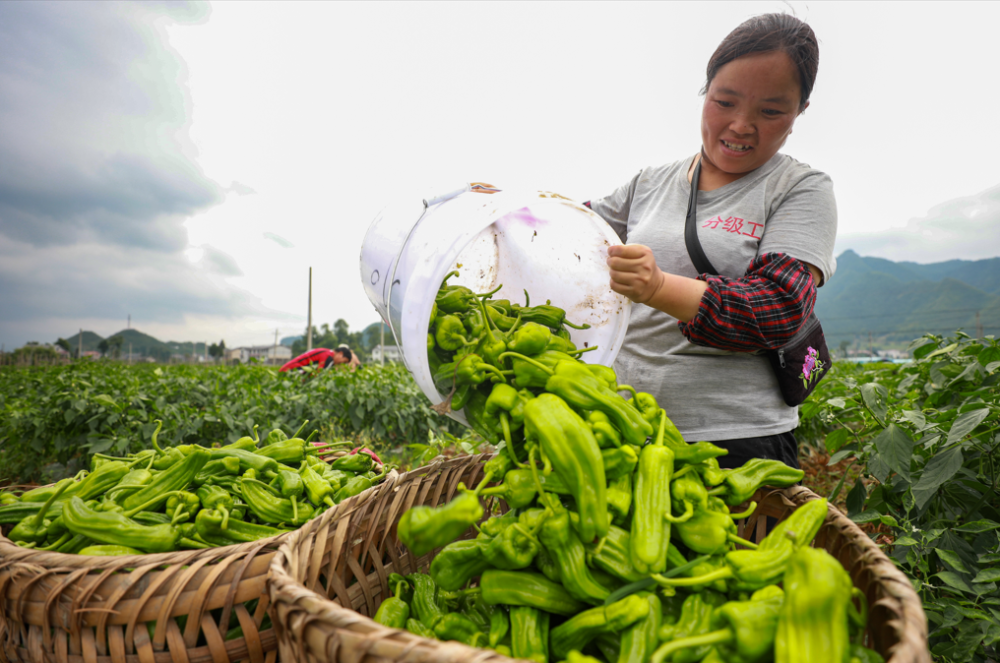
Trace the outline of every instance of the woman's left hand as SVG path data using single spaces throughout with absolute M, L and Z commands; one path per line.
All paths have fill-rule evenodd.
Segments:
M 634 244 L 632 245 L 618 245 L 609 247 L 607 263 L 611 271 L 611 281 L 610 286 L 612 290 L 627 297 L 634 302 L 642 304 L 649 302 L 656 294 L 664 282 L 664 274 L 657 266 L 653 252 L 648 246 Z

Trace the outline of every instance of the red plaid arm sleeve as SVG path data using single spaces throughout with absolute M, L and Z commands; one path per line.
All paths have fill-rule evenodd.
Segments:
M 694 344 L 741 352 L 774 349 L 785 345 L 810 315 L 815 305 L 816 289 L 812 275 L 804 263 L 782 253 L 766 253 L 752 260 L 745 276 L 734 278 L 703 274 L 697 277 L 707 283 L 708 287 L 701 300 L 698 313 L 690 322 L 678 322 L 680 330 L 688 340 Z

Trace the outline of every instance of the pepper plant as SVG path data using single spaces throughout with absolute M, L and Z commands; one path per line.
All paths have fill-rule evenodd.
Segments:
M 843 479 L 830 496 L 832 502 L 845 489 L 848 514 L 857 523 L 882 523 L 894 536 L 877 538 L 888 554 L 911 579 L 923 602 L 930 624 L 932 654 L 941 662 L 983 662 L 997 658 L 1000 636 L 1000 464 L 1000 348 L 994 338 L 974 339 L 959 331 L 950 339 L 929 334 L 911 343 L 912 363 L 834 370 L 800 410 L 804 431 L 824 431 L 830 466 L 848 458 L 864 469 L 853 486 L 845 486 Z

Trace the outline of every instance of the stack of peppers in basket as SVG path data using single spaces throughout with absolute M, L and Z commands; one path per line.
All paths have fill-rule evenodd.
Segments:
M 438 549 L 427 574 L 390 575 L 391 598 L 384 600 L 374 618 L 379 623 L 429 638 L 456 641 L 539 663 L 641 663 L 868 662 L 882 658 L 859 644 L 867 618 L 866 603 L 839 562 L 825 551 L 809 547 L 827 516 L 827 500 L 815 500 L 797 509 L 756 544 L 737 538 L 735 521 L 754 511 L 754 502 L 741 513 L 729 512 L 764 485 L 788 487 L 804 475 L 777 461 L 756 459 L 737 469 L 721 470 L 717 458 L 727 451 L 704 441 L 688 445 L 652 396 L 618 384 L 611 368 L 584 364 L 565 331 L 565 312 L 552 306 L 520 307 L 446 283 L 438 294 L 428 347 L 439 385 L 454 407 L 462 406 L 472 426 L 501 449 L 485 466 L 485 478 L 473 491 L 460 484 L 458 496 L 439 508 L 418 506 L 402 514 L 396 534 L 417 558 Z M 500 496 L 510 509 L 485 520 L 481 497 Z M 471 530 L 476 538 L 458 539 Z
M 6 537 L 25 548 L 83 555 L 119 555 L 168 552 L 180 549 L 208 548 L 251 542 L 276 536 L 297 527 L 343 500 L 367 490 L 384 477 L 387 469 L 373 452 L 362 448 L 328 463 L 330 451 L 347 443 L 317 445 L 295 434 L 291 439 L 279 428 L 269 432 L 264 441 L 246 436 L 231 444 L 215 448 L 190 445 L 162 448 L 156 440 L 162 424 L 159 420 L 153 436 L 153 448 L 125 458 L 94 455 L 91 472 L 19 494 L 11 492 L 0 493 L 0 524 L 15 524 Z

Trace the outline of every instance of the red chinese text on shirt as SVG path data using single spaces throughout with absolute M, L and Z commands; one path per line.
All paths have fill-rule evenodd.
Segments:
M 757 234 L 759 230 L 764 224 L 748 221 L 741 218 L 731 216 L 724 220 L 719 215 L 716 218 L 707 220 L 702 227 L 704 228 L 721 229 L 727 232 L 751 237 L 760 240 L 761 236 Z M 744 228 L 744 224 L 749 227 L 750 232 L 746 232 Z

